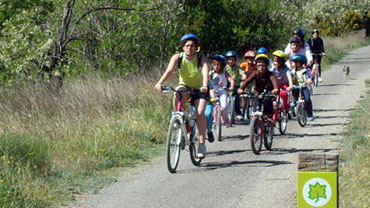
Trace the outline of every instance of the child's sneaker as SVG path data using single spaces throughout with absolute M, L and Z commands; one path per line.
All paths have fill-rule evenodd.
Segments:
M 307 117 L 308 122 L 309 121 L 313 121 L 314 119 L 314 117 Z
M 242 121 L 243 120 L 243 116 L 239 115 L 236 116 L 236 117 L 238 121 Z
M 198 148 L 198 152 L 197 157 L 201 159 L 205 158 L 207 150 L 206 151 L 206 146 L 203 142 L 203 144 L 199 144 Z
M 212 131 L 209 131 L 207 132 L 208 140 L 210 143 L 214 142 L 214 136 Z

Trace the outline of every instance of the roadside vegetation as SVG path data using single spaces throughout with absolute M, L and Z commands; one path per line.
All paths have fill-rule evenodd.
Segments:
M 369 182 L 370 174 L 370 99 L 370 79 L 365 82 L 367 87 L 365 96 L 358 103 L 351 115 L 351 121 L 344 136 L 340 150 L 339 183 L 340 197 L 339 195 L 340 203 L 340 207 L 351 207 L 366 208 L 370 206 L 370 180 Z

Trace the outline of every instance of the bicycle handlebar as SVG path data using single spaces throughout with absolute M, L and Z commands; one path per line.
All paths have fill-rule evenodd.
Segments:
M 179 88 L 180 89 L 175 89 L 171 86 L 167 86 L 163 85 L 165 86 L 161 86 L 161 90 L 162 89 L 164 93 L 171 91 L 174 91 L 180 93 L 185 92 L 189 92 L 191 94 L 201 94 L 200 89 L 195 88 L 191 88 L 187 87 L 185 89 Z

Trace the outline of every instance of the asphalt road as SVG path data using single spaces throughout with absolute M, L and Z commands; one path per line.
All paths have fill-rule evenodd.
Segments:
M 272 151 L 263 150 L 260 155 L 254 155 L 251 150 L 249 138 L 249 126 L 244 123 L 239 123 L 233 127 L 223 129 L 224 139 L 222 142 L 207 143 L 208 155 L 202 162 L 200 167 L 193 166 L 190 160 L 189 153 L 183 151 L 181 157 L 177 173 L 171 175 L 167 169 L 165 155 L 155 158 L 149 163 L 129 171 L 124 175 L 120 181 L 102 190 L 97 194 L 82 196 L 74 207 L 108 207 L 112 208 L 123 207 L 210 207 L 214 208 L 237 207 L 296 207 L 297 167 L 298 154 L 303 152 L 322 153 L 330 153 L 337 152 L 339 144 L 340 134 L 349 122 L 348 115 L 363 91 L 365 85 L 364 80 L 370 79 L 370 45 L 353 51 L 341 61 L 322 74 L 323 81 L 318 88 L 314 88 L 313 104 L 315 120 L 307 124 L 305 128 L 300 127 L 295 119 L 289 120 L 286 135 L 280 136 L 276 128 Z M 349 64 L 351 69 L 349 79 L 343 80 L 342 69 L 344 64 Z

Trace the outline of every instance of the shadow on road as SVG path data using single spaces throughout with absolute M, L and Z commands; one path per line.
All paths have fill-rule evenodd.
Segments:
M 239 135 L 226 136 L 222 136 L 222 140 L 223 140 L 222 142 L 230 141 L 235 140 L 239 140 L 237 141 L 244 140 L 247 138 L 249 138 L 249 135 L 243 135 L 239 134 Z
M 350 116 L 315 116 L 315 119 L 326 119 L 341 118 L 347 118 Z
M 319 126 L 319 127 L 330 126 L 338 126 L 347 125 L 350 123 L 346 122 L 348 123 L 328 123 L 324 124 L 326 123 L 312 124 L 308 124 L 305 126 L 310 126 L 314 127 Z
M 314 109 L 314 112 L 330 112 L 335 111 L 333 112 L 342 111 L 346 111 L 344 112 L 348 111 L 352 111 L 355 109 L 351 108 L 349 109 Z
M 329 148 L 319 149 L 299 149 L 293 148 L 289 149 L 279 148 L 274 148 L 271 152 L 270 150 L 270 154 L 275 155 L 289 154 L 293 153 L 306 152 L 330 152 L 338 149 Z
M 317 137 L 334 136 L 339 135 L 339 133 L 331 133 L 319 134 L 311 133 L 313 134 L 309 133 L 310 134 L 306 133 L 299 134 L 293 133 L 289 133 L 282 135 L 278 134 L 274 135 L 274 139 L 276 137 L 280 139 L 289 139 L 294 138 L 311 137 Z M 340 125 L 342 125 L 341 123 Z M 282 137 L 284 138 L 281 138 Z
M 207 153 L 207 157 L 219 156 L 228 155 L 232 154 L 246 152 L 251 150 L 236 150 L 224 151 L 220 150 L 222 151 L 211 151 Z
M 338 93 L 320 93 L 316 94 L 316 93 L 312 95 L 314 96 L 325 96 L 334 95 L 338 95 Z
M 217 162 L 213 162 L 205 163 L 201 164 L 201 167 L 204 167 L 204 170 L 214 170 L 222 168 L 238 167 L 241 166 L 257 165 L 261 167 L 267 167 L 276 166 L 280 165 L 293 164 L 292 162 L 288 161 L 267 160 L 266 160 L 253 160 L 249 161 L 229 161 Z
M 326 87 L 341 86 L 350 86 L 355 84 L 323 84 L 318 86 L 322 87 Z

